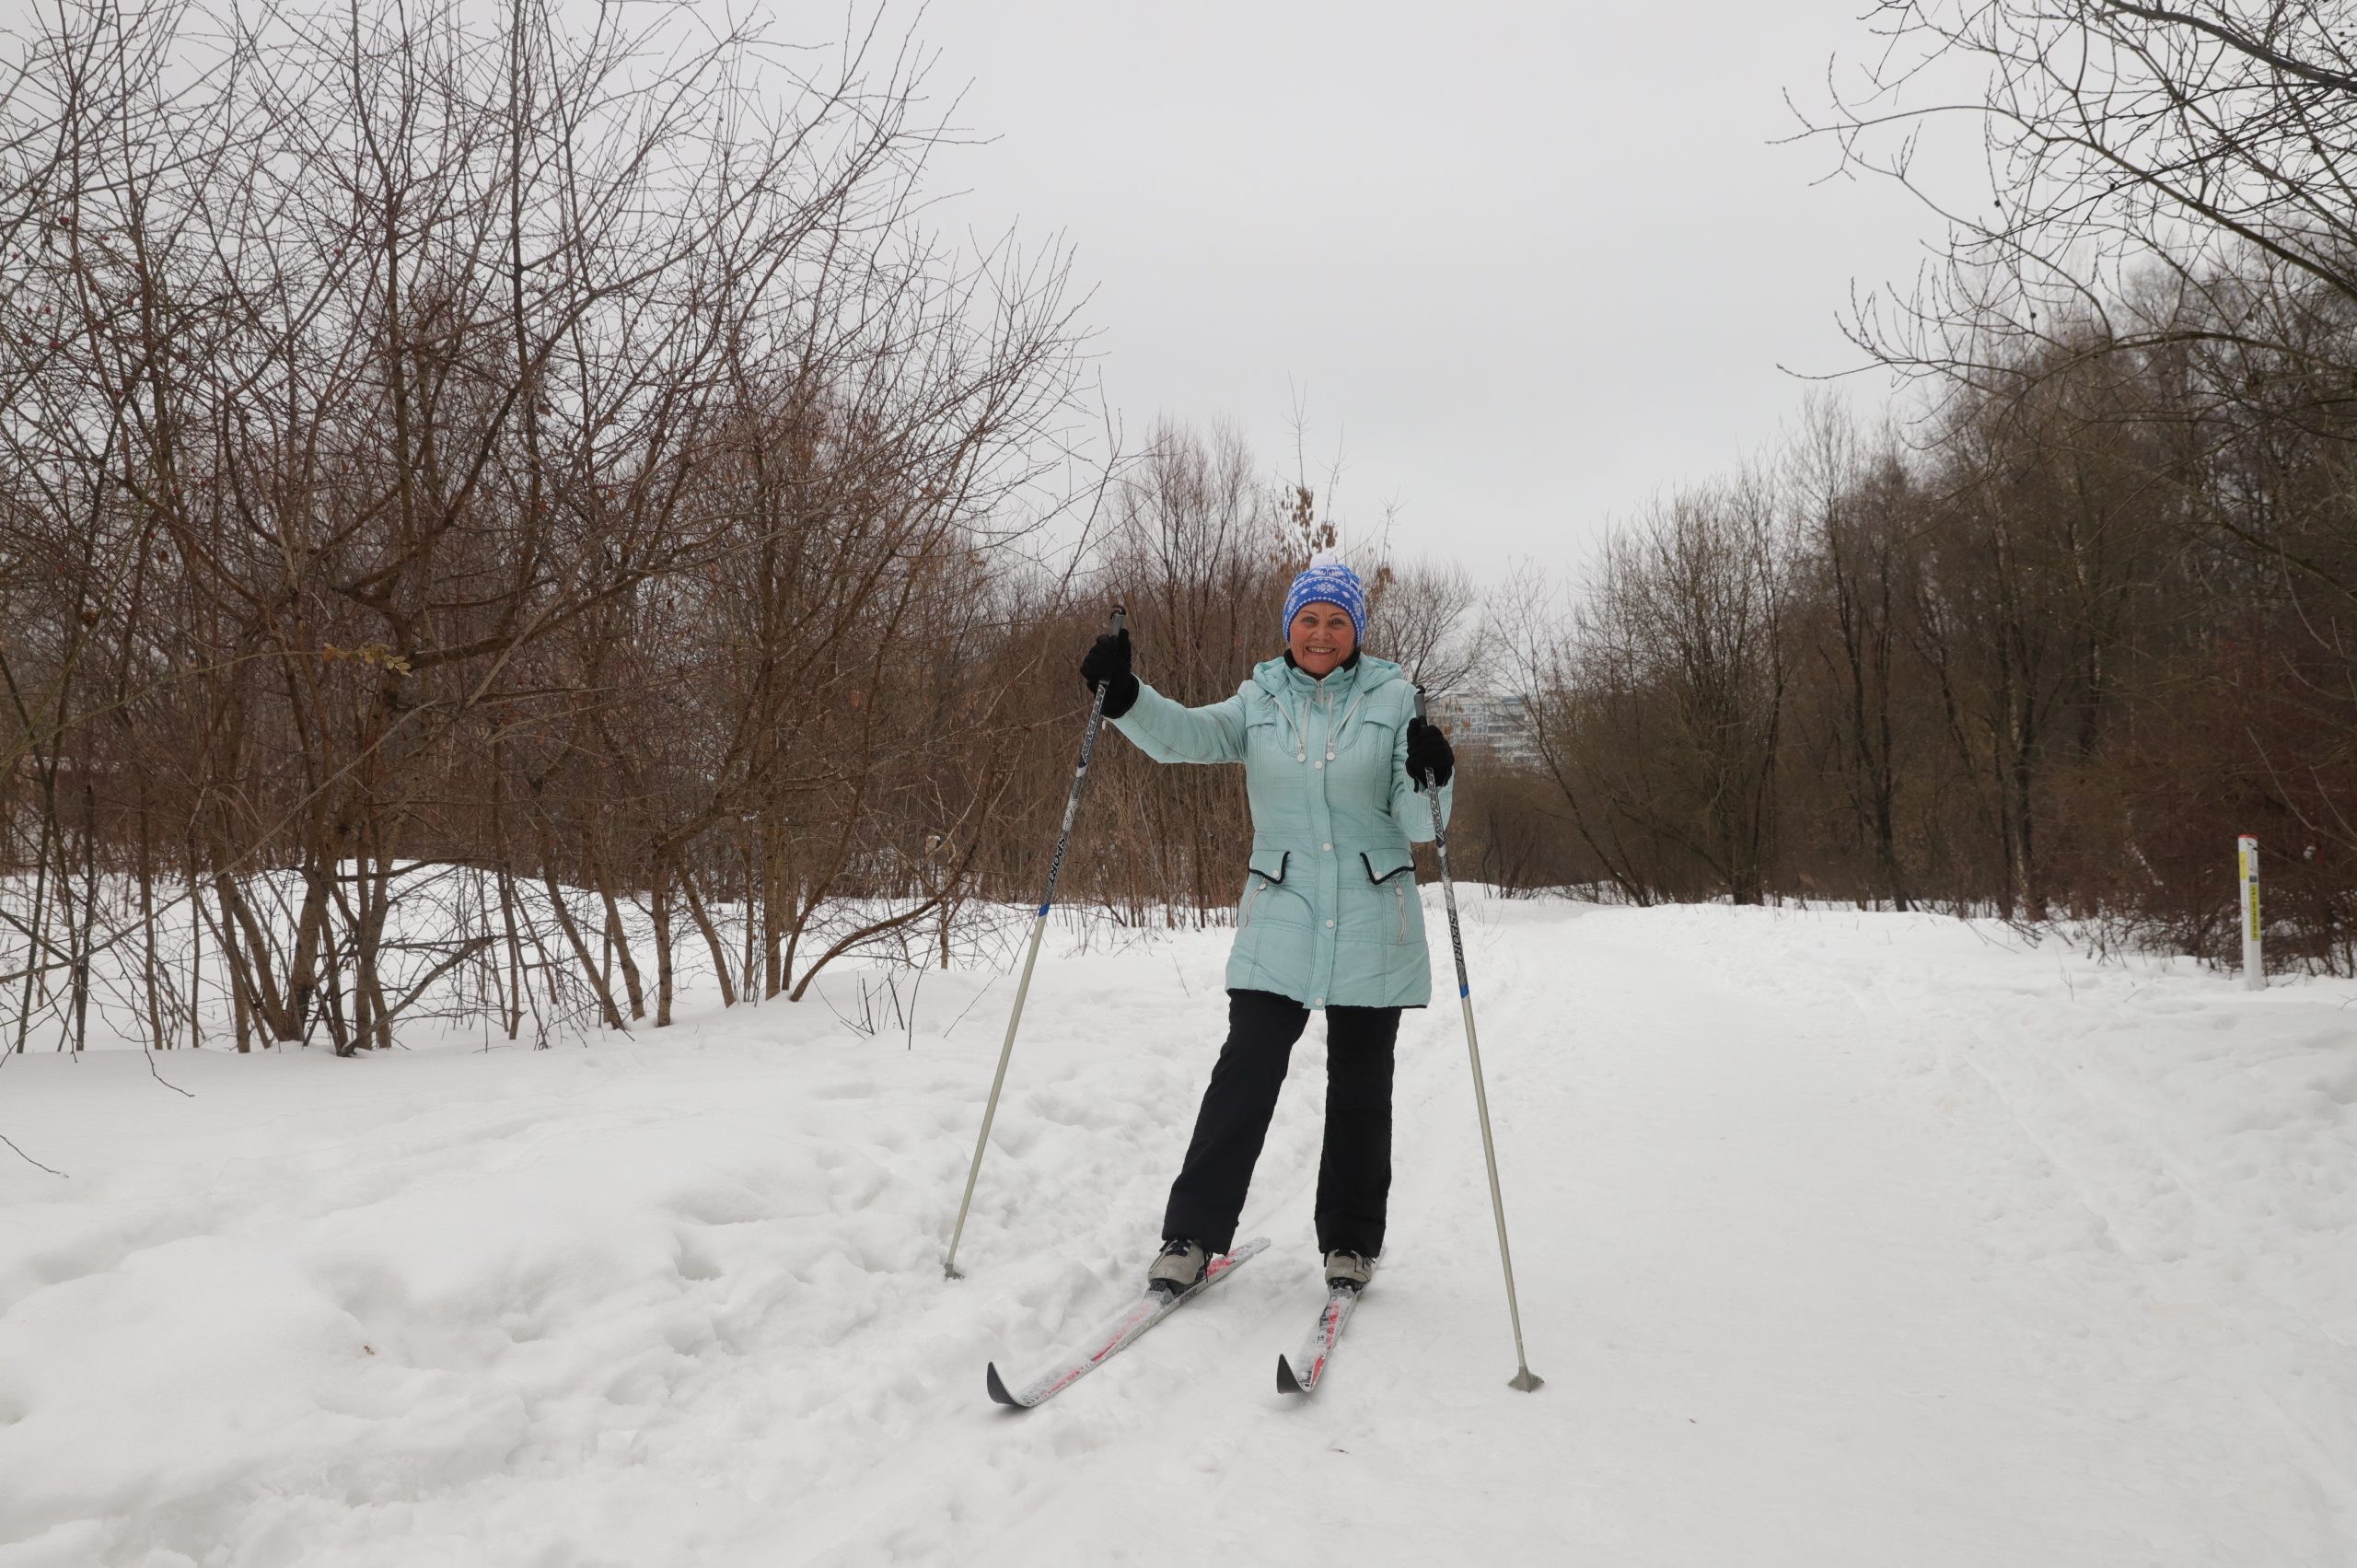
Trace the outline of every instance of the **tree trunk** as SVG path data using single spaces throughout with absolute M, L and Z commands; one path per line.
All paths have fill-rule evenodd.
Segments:
M 731 974 L 731 957 L 709 916 L 699 891 L 692 865 L 683 862 L 678 873 L 691 917 L 706 943 L 725 1006 L 734 1006 L 737 994 Z

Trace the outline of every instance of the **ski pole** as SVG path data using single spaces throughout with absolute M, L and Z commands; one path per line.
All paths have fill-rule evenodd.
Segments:
M 1038 909 L 1000 1055 L 945 1265 L 946 1279 L 963 1278 L 954 1265 L 1018 1028 L 1020 1019 L 1080 801 L 1092 751 L 1102 723 L 1109 681 L 1097 683 L 1041 901 Z M 1125 626 L 1125 610 L 1117 604 L 1111 613 L 1111 632 L 1118 636 Z
M 1508 1386 L 1526 1392 L 1539 1388 L 1543 1380 L 1529 1370 L 1525 1352 L 1491 1121 L 1489 1116 L 1458 914 L 1449 866 L 1446 840 L 1438 787 L 1425 790 L 1432 814 L 1435 849 L 1443 884 L 1472 1077 L 1519 1370 Z M 1414 715 L 1421 720 L 1425 714 L 1424 691 L 1417 687 Z

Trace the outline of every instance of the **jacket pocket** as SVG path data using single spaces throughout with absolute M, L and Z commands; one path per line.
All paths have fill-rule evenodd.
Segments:
M 1248 886 L 1239 908 L 1238 929 L 1249 925 L 1253 911 L 1269 888 L 1283 883 L 1287 871 L 1290 851 L 1253 851 L 1248 863 Z
M 1404 845 L 1358 852 L 1366 881 L 1364 891 L 1346 890 L 1345 904 L 1357 912 L 1351 919 L 1357 941 L 1384 942 L 1396 947 L 1407 947 L 1410 936 L 1409 896 L 1414 887 L 1412 851 Z
M 1289 738 L 1273 702 L 1264 697 L 1258 704 L 1248 702 L 1245 713 L 1244 759 L 1248 770 L 1256 761 L 1264 766 L 1291 759 L 1297 748 Z

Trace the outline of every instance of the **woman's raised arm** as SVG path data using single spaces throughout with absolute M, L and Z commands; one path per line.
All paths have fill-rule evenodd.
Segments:
M 1243 758 L 1246 728 L 1241 693 L 1204 707 L 1189 708 L 1139 682 L 1136 703 L 1114 722 L 1116 727 L 1148 756 L 1160 762 L 1218 763 L 1241 761 Z

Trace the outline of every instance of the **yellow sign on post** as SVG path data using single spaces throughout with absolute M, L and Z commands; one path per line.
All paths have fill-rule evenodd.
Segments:
M 2262 932 L 2258 841 L 2255 836 L 2244 835 L 2238 839 L 2238 868 L 2243 916 L 2243 965 L 2245 988 L 2254 990 L 2265 988 L 2261 935 Z

